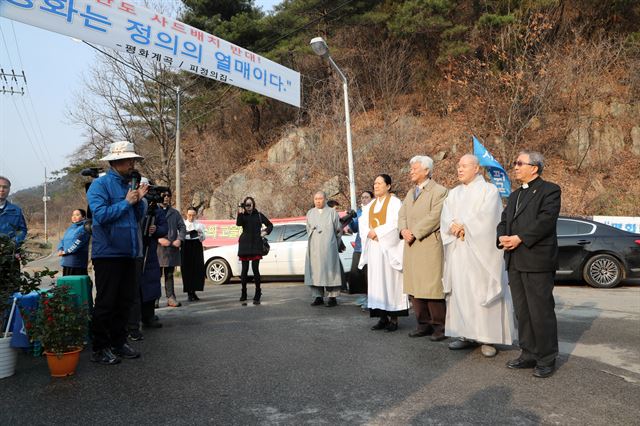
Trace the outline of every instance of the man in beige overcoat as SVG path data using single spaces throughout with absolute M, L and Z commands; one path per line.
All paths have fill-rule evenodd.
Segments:
M 403 265 L 404 292 L 410 295 L 417 322 L 417 329 L 409 333 L 410 337 L 430 336 L 430 340 L 438 341 L 446 339 L 444 334 L 446 307 L 442 281 L 443 263 L 443 247 L 440 235 L 440 220 L 443 204 L 448 192 L 446 188 L 434 182 L 431 178 L 433 167 L 433 160 L 427 156 L 415 156 L 410 161 L 410 177 L 414 186 L 408 193 L 399 214 L 398 227 L 405 242 Z

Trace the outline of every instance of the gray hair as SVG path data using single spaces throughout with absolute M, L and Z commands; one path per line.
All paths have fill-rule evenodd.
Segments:
M 527 155 L 529 158 L 529 163 L 534 166 L 537 166 L 538 168 L 537 174 L 540 175 L 542 174 L 544 167 L 544 156 L 540 152 L 524 150 L 519 153 L 519 155 Z
M 415 156 L 409 161 L 411 165 L 417 163 L 421 164 L 424 169 L 428 169 L 429 171 L 428 176 L 431 177 L 433 170 L 433 160 L 428 156 L 424 156 L 418 155 L 416 156 Z
M 474 165 L 478 165 L 479 167 L 480 163 L 478 158 L 476 155 L 469 153 L 465 154 L 459 159 L 466 158 L 464 157 L 471 159 Z
M 7 177 L 0 175 L 0 180 L 2 180 L 6 181 L 9 187 L 11 187 L 11 182 Z
M 319 190 L 314 193 L 314 198 L 315 196 L 316 195 L 321 194 L 325 199 L 325 200 L 327 199 L 327 195 L 325 191 Z

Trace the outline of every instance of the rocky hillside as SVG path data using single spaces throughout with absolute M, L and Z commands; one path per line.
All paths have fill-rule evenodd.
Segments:
M 377 173 L 389 173 L 394 180 L 394 190 L 402 197 L 409 186 L 408 161 L 413 155 L 428 154 L 436 160 L 434 178 L 449 187 L 456 185 L 455 164 L 461 155 L 471 150 L 471 136 L 475 134 L 504 166 L 512 162 L 521 148 L 542 151 L 547 158 L 545 176 L 563 187 L 562 213 L 574 215 L 640 215 L 637 197 L 640 187 L 640 3 L 634 1 L 594 0 L 465 1 L 461 0 L 374 0 L 345 2 L 341 0 L 286 0 L 269 16 L 256 9 L 250 1 L 183 0 L 185 8 L 180 19 L 301 72 L 304 104 L 299 109 L 224 85 L 159 69 L 153 77 L 171 86 L 189 87 L 182 113 L 183 205 L 198 205 L 206 218 L 233 218 L 236 204 L 247 195 L 256 197 L 258 208 L 275 217 L 302 215 L 311 205 L 313 192 L 322 188 L 346 208 L 349 200 L 342 88 L 332 68 L 309 50 L 308 41 L 319 34 L 329 41 L 333 58 L 348 77 L 357 190 L 369 189 Z M 109 140 L 130 135 L 145 160 L 141 171 L 159 183 L 173 186 L 174 167 L 175 111 L 172 95 L 140 74 L 144 87 L 132 94 L 126 91 L 139 80 L 118 83 L 115 78 L 104 83 L 116 85 L 108 93 L 124 93 L 113 104 L 131 113 L 131 123 L 101 118 L 103 138 L 96 136 L 79 149 L 70 170 L 78 170 L 100 159 Z M 80 180 L 73 178 L 71 190 L 51 195 L 63 212 L 83 199 Z M 119 63 L 108 63 L 109 75 L 118 75 Z M 100 96 L 109 96 L 93 87 L 86 88 Z M 90 126 L 95 116 L 84 111 Z M 118 118 L 119 109 L 109 115 Z

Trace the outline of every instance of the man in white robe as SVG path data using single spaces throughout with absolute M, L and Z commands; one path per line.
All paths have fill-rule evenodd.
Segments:
M 474 347 L 481 343 L 483 356 L 491 357 L 496 355 L 494 344 L 512 345 L 516 337 L 512 303 L 505 272 L 503 254 L 495 245 L 495 229 L 501 218 L 502 205 L 497 187 L 483 179 L 477 157 L 467 153 L 458 162 L 458 178 L 461 184 L 449 192 L 444 204 L 441 217 L 441 227 L 444 249 L 444 263 L 443 284 L 447 302 L 446 335 L 459 338 L 448 345 L 449 349 L 456 350 Z
M 339 256 L 339 240 L 341 236 L 341 228 L 338 212 L 326 205 L 326 194 L 320 190 L 314 196 L 314 207 L 307 212 L 307 225 L 308 243 L 305 262 L 305 285 L 310 286 L 314 300 L 310 305 L 315 306 L 324 305 L 323 297 L 325 293 L 328 298 L 327 307 L 337 306 L 337 297 L 340 291 L 342 279 L 342 271 Z
M 376 198 L 363 208 L 359 223 L 359 230 L 362 236 L 362 252 L 358 266 L 361 270 L 367 264 L 368 294 L 367 306 L 370 310 L 371 317 L 376 317 L 380 320 L 370 329 L 392 332 L 398 330 L 398 316 L 408 316 L 409 305 L 408 296 L 403 292 L 402 269 L 404 242 L 400 237 L 398 226 L 398 214 L 402 205 L 402 201 L 389 193 L 391 178 L 387 175 L 379 175 L 374 182 L 374 193 Z

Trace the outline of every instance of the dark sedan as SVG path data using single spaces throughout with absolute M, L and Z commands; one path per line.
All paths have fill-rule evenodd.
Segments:
M 556 274 L 556 280 L 584 280 L 590 285 L 597 288 L 612 288 L 618 285 L 623 279 L 640 277 L 640 234 L 631 233 L 604 224 L 581 218 L 560 217 L 557 224 L 557 228 L 559 251 L 559 268 Z

